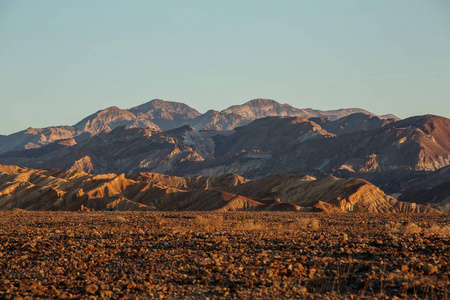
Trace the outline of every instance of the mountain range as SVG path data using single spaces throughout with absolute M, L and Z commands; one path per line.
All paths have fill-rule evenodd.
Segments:
M 179 177 L 205 176 L 209 178 L 237 174 L 254 181 L 275 176 L 301 175 L 307 174 L 319 179 L 333 177 L 346 178 L 360 178 L 370 182 L 386 193 L 406 202 L 425 204 L 448 212 L 450 207 L 450 180 L 447 169 L 450 164 L 450 119 L 432 115 L 416 116 L 401 120 L 392 115 L 378 116 L 361 109 L 346 109 L 331 111 L 321 111 L 309 109 L 299 109 L 267 99 L 255 99 L 244 104 L 233 106 L 221 112 L 211 111 L 202 114 L 182 103 L 153 100 L 145 104 L 126 110 L 113 107 L 95 113 L 73 126 L 63 126 L 40 129 L 31 129 L 7 136 L 0 137 L 0 164 L 39 169 L 53 168 L 82 171 L 90 174 L 123 173 L 127 176 L 143 172 L 161 173 Z M 222 189 L 223 191 L 244 197 L 259 198 L 245 193 Z M 300 201 L 295 204 L 306 208 L 312 205 L 309 201 L 306 206 Z
M 6 136 L 0 136 L 0 154 L 16 150 L 37 148 L 50 144 L 59 140 L 72 138 L 77 142 L 83 141 L 90 137 L 105 131 L 109 131 L 121 126 L 167 130 L 191 124 L 196 130 L 230 130 L 240 126 L 245 125 L 256 119 L 269 116 L 299 116 L 304 118 L 323 117 L 333 120 L 355 113 L 373 114 L 363 109 L 355 108 L 324 111 L 309 109 L 299 109 L 286 104 L 281 104 L 273 100 L 265 99 L 254 99 L 242 105 L 236 105 L 221 111 L 210 110 L 203 114 L 183 103 L 173 102 L 154 99 L 142 105 L 128 109 L 122 109 L 113 106 L 97 112 L 85 118 L 73 126 L 58 126 L 43 128 L 31 128 Z M 380 118 L 387 119 L 399 119 L 392 115 L 387 115 Z

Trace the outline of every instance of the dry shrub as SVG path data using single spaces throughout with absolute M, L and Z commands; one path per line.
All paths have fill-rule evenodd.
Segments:
M 193 224 L 197 229 L 210 230 L 210 221 L 208 218 L 198 215 L 192 220 L 193 222 Z
M 127 221 L 126 218 L 123 217 L 119 215 L 119 216 L 116 217 L 116 220 L 120 222 L 126 222 Z
M 224 220 L 223 216 L 221 215 L 214 215 L 213 219 L 213 223 L 217 225 L 218 226 L 222 225 Z
M 219 244 L 220 243 L 228 243 L 229 239 L 225 236 L 214 236 L 210 239 L 214 242 Z
M 405 234 L 413 234 L 420 233 L 422 230 L 423 229 L 419 226 L 413 223 L 411 223 L 406 226 L 403 230 Z
M 427 232 L 427 233 L 436 235 L 445 236 L 450 236 L 450 225 L 448 225 L 441 227 L 437 225 L 434 225 L 424 231 Z
M 214 215 L 210 218 L 198 215 L 193 219 L 194 226 L 196 226 L 203 229 L 208 231 L 213 230 L 215 230 L 220 229 L 223 223 L 223 216 L 219 215 Z
M 154 224 L 158 226 L 165 226 L 167 222 L 167 219 L 157 216 L 154 219 Z
M 241 230 L 246 230 L 244 231 L 251 230 L 259 230 L 263 229 L 263 224 L 253 221 L 248 221 L 243 223 L 237 224 L 236 229 Z
M 210 221 L 206 218 L 202 216 L 198 216 L 200 215 L 196 216 L 193 220 L 194 221 L 196 225 L 203 226 L 209 225 Z
M 311 230 L 319 230 L 320 226 L 320 221 L 317 219 L 312 219 L 310 225 L 311 223 Z
M 314 230 L 318 230 L 320 227 L 320 222 L 318 219 L 302 218 L 303 219 L 298 220 L 298 228 L 302 230 L 309 230 L 307 229 Z
M 441 229 L 441 235 L 448 236 L 450 236 L 450 225 L 445 225 L 447 226 L 443 226 Z
M 390 222 L 390 223 L 385 225 L 385 230 L 390 233 L 398 233 L 400 229 L 398 228 L 400 227 L 398 223 Z
M 307 230 L 308 228 L 309 223 L 310 225 L 310 219 L 308 218 L 303 218 L 298 221 L 299 227 L 299 228 L 303 230 Z

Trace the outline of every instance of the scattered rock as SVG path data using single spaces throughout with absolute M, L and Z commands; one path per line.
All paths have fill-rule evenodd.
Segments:
M 86 286 L 85 289 L 86 293 L 91 294 L 95 294 L 97 292 L 98 288 L 98 286 L 94 284 L 90 284 Z
M 433 265 L 430 264 L 426 265 L 422 268 L 425 274 L 427 275 L 431 275 L 438 272 L 438 267 L 437 267 Z
M 296 299 L 301 298 L 326 299 L 357 298 L 373 298 L 382 294 L 403 298 L 441 298 L 446 292 L 450 267 L 446 254 L 450 249 L 448 237 L 432 235 L 428 237 L 388 231 L 384 225 L 393 222 L 408 224 L 413 222 L 422 228 L 430 228 L 429 224 L 438 224 L 442 227 L 449 223 L 446 215 L 389 215 L 293 213 L 246 213 L 158 212 L 109 213 L 28 212 L 26 217 L 0 211 L 0 248 L 3 255 L 0 259 L 0 299 L 28 298 L 125 299 L 141 298 L 184 299 L 206 297 L 211 299 L 220 298 L 250 299 L 267 297 Z M 295 228 L 298 219 L 318 220 L 322 226 L 316 231 Z M 238 224 L 257 224 L 259 229 L 248 229 Z M 202 226 L 195 220 L 201 217 Z M 32 249 L 29 242 L 37 242 Z M 126 222 L 117 222 L 122 217 Z M 32 278 L 29 270 L 34 270 Z

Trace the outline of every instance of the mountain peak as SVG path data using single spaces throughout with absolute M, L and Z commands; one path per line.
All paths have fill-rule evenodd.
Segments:
M 235 105 L 228 108 L 222 111 L 222 113 L 239 115 L 247 119 L 253 120 L 259 118 L 270 116 L 284 116 L 288 115 L 295 116 L 300 116 L 305 117 L 305 116 L 300 109 L 297 109 L 287 104 L 281 104 L 276 101 L 269 99 L 258 98 L 249 101 L 241 105 Z
M 413 127 L 421 129 L 429 129 L 434 130 L 438 126 L 445 126 L 449 127 L 450 123 L 449 119 L 439 116 L 428 114 L 426 115 L 414 116 L 392 123 L 394 127 L 400 127 L 404 128 L 409 127 Z
M 184 113 L 196 115 L 196 116 L 201 114 L 198 111 L 184 103 L 171 101 L 167 101 L 159 99 L 153 99 L 153 100 L 138 106 L 131 108 L 130 111 L 146 112 L 156 110 L 163 110 L 169 112 L 174 112 L 180 114 Z
M 259 98 L 255 98 L 257 99 L 253 99 L 243 104 L 243 105 L 254 106 L 274 105 L 283 105 L 276 101 L 271 99 Z
M 112 106 L 105 109 L 97 111 L 100 112 L 114 112 L 121 111 L 123 110 L 116 106 Z

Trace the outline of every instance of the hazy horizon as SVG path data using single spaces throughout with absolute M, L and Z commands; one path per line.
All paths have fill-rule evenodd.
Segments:
M 422 1 L 416 0 L 380 1 L 256 1 L 215 3 L 210 1 L 80 1 L 0 1 L 0 98 L 3 108 L 0 112 L 0 134 L 10 134 L 27 128 L 74 124 L 92 113 L 114 105 L 126 110 L 155 98 L 185 103 L 202 113 L 210 109 L 220 110 L 258 98 L 267 98 L 299 108 L 330 110 L 342 108 L 361 108 L 379 115 L 391 113 L 401 118 L 429 113 L 450 118 L 450 2 L 443 0 Z

